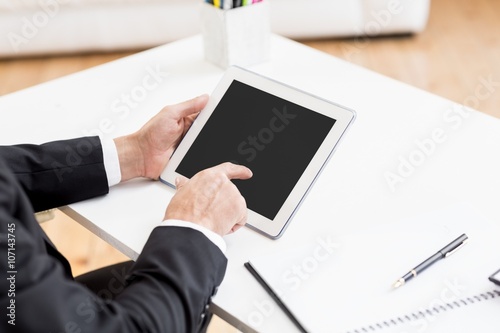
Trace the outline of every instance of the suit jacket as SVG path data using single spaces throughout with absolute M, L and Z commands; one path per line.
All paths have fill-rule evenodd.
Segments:
M 168 227 L 157 227 L 151 234 L 142 252 L 127 278 L 128 284 L 118 297 L 112 301 L 95 294 L 82 285 L 74 281 L 67 261 L 56 249 L 35 220 L 32 212 L 68 204 L 108 193 L 108 186 L 103 161 L 102 149 L 98 138 L 92 137 L 51 143 L 43 145 L 0 146 L 0 332 L 73 332 L 196 332 L 206 324 L 207 305 L 223 278 L 227 262 L 221 251 L 201 233 L 188 228 Z

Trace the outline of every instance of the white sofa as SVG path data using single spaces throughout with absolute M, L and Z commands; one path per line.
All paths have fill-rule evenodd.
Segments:
M 199 18 L 199 8 L 202 0 L 0 0 L 0 57 L 14 57 L 26 55 L 143 48 L 154 46 L 198 33 L 200 29 Z M 271 26 L 273 32 L 293 38 L 311 38 L 410 33 L 417 33 L 425 29 L 431 0 L 265 0 L 270 2 Z

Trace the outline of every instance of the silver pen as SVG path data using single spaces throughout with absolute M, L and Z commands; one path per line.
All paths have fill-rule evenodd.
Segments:
M 468 240 L 467 234 L 462 234 L 462 235 L 443 248 L 411 270 L 393 284 L 393 287 L 396 288 L 400 287 L 413 278 L 438 261 L 447 257 L 454 253 L 466 244 Z

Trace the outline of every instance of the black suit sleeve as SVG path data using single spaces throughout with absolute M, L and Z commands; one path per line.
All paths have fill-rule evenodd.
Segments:
M 88 137 L 77 139 L 51 142 L 41 145 L 30 145 L 0 146 L 0 159 L 4 160 L 14 175 L 29 199 L 35 211 L 39 211 L 57 207 L 80 201 L 108 193 L 109 189 L 104 165 L 102 148 L 98 137 Z
M 201 233 L 192 229 L 176 227 L 158 227 L 151 234 L 142 252 L 127 278 L 110 281 L 108 291 L 121 290 L 115 300 L 107 300 L 104 293 L 94 293 L 68 276 L 61 262 L 48 251 L 48 243 L 44 240 L 43 232 L 33 216 L 29 200 L 13 175 L 0 160 L 0 290 L 1 332 L 89 332 L 123 333 L 140 332 L 197 332 L 203 325 L 208 303 L 216 288 L 222 281 L 227 262 L 225 255 Z M 7 258 L 13 259 L 10 264 Z

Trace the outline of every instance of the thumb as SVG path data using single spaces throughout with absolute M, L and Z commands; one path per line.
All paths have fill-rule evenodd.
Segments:
M 199 113 L 206 105 L 208 101 L 209 96 L 205 94 L 187 101 L 171 106 L 171 111 L 178 115 L 178 119 L 182 119 L 189 116 Z
M 179 189 L 187 183 L 189 179 L 185 177 L 181 176 L 177 176 L 175 180 L 175 185 L 177 190 Z

